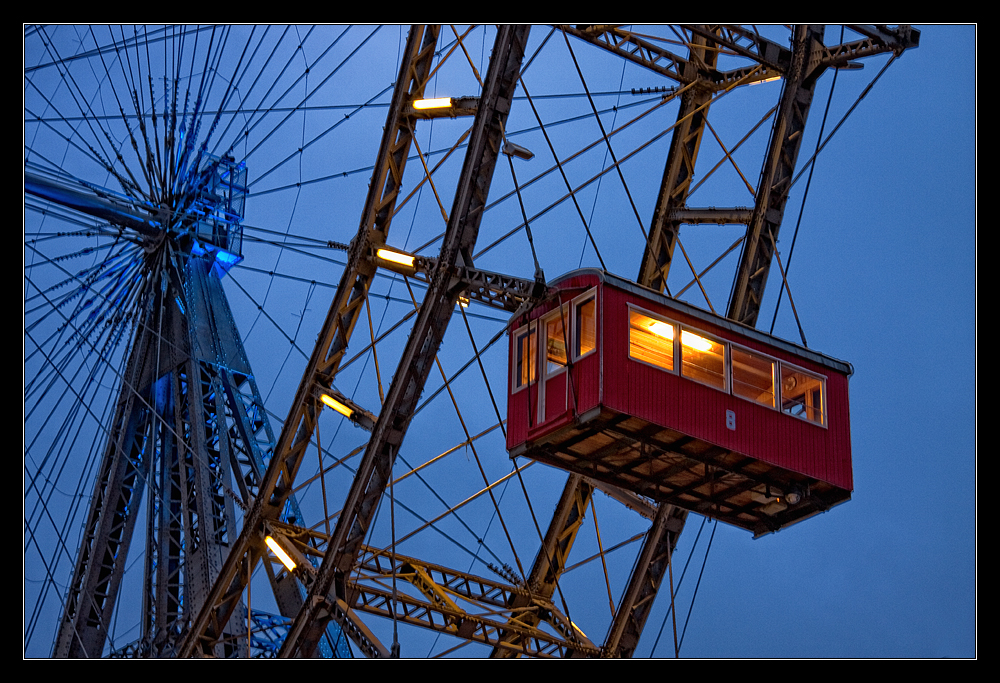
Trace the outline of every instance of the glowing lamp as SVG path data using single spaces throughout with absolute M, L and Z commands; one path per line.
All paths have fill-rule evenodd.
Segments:
M 286 552 L 285 552 L 274 538 L 269 535 L 265 539 L 265 543 L 274 554 L 290 572 L 294 571 L 296 564 Z
M 442 98 L 435 98 L 414 100 L 412 103 L 413 108 L 417 110 L 438 109 L 452 107 L 452 99 L 449 97 L 444 97 Z
M 325 394 L 321 396 L 321 401 L 326 405 L 332 408 L 349 419 L 353 416 L 353 410 L 348 406 L 338 401 L 331 396 Z
M 377 258 L 393 263 L 399 264 L 412 269 L 414 265 L 414 255 L 403 253 L 383 248 L 379 248 L 376 253 Z

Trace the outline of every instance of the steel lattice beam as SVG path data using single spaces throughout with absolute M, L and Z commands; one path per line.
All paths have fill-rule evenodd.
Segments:
M 726 316 L 747 325 L 754 326 L 760 308 L 772 258 L 777 245 L 778 233 L 788 197 L 805 126 L 817 79 L 826 68 L 846 65 L 848 60 L 891 51 L 897 54 L 919 44 L 919 32 L 905 25 L 894 30 L 883 27 L 851 27 L 867 36 L 863 40 L 827 47 L 823 44 L 823 26 L 798 26 L 794 35 L 792 61 L 785 79 L 778 111 L 774 120 L 768 151 L 757 188 L 755 206 L 748 226 L 738 269 Z
M 119 394 L 118 404 L 93 495 L 87 520 L 53 653 L 54 657 L 99 657 L 102 653 L 127 556 L 136 518 L 130 511 L 138 507 L 143 494 L 147 468 L 141 460 L 144 436 L 149 427 L 149 414 L 136 392 L 127 388 Z M 150 335 L 144 335 L 133 347 L 124 380 L 127 387 L 136 386 L 142 373 L 142 367 L 149 352 Z
M 527 591 L 477 577 L 427 564 L 412 558 L 398 557 L 395 575 L 410 582 L 424 595 L 423 599 L 404 592 L 392 592 L 364 582 L 364 575 L 348 583 L 347 588 L 353 610 L 387 618 L 394 617 L 401 622 L 507 650 L 513 655 L 575 657 L 595 657 L 600 655 L 600 649 L 590 643 L 578 629 L 547 600 L 529 597 Z M 483 609 L 475 612 L 460 607 L 451 600 L 441 600 L 440 596 L 452 592 Z M 506 622 L 496 618 L 497 612 L 511 612 L 512 618 Z M 514 608 L 512 595 L 523 596 L 526 602 Z M 376 575 L 381 578 L 392 573 L 392 568 L 384 568 Z M 557 633 L 536 628 L 543 621 Z
M 461 290 L 455 287 L 452 270 L 454 266 L 472 266 L 471 255 L 478 231 L 527 41 L 528 26 L 504 26 L 499 29 L 465 158 L 438 263 L 369 442 L 340 516 L 329 547 L 306 602 L 293 623 L 280 655 L 311 657 L 339 599 L 346 599 L 346 580 L 352 569 L 391 474 L 392 466 L 429 373 Z
M 538 280 L 532 280 L 471 267 L 457 267 L 453 267 L 453 287 L 461 291 L 463 297 L 512 314 L 523 307 L 532 305 L 544 297 L 547 289 L 545 283 Z M 401 266 L 397 264 L 387 263 L 389 269 L 406 276 L 414 276 L 425 282 L 429 282 L 438 266 L 438 259 L 433 257 L 414 256 L 413 266 Z
M 867 37 L 866 38 L 834 46 L 823 46 L 810 57 L 808 70 L 812 73 L 826 68 L 843 66 L 851 59 L 857 59 L 887 52 L 901 54 L 904 50 L 917 47 L 919 43 L 920 31 L 904 24 L 894 29 L 882 25 L 876 26 L 850 25 L 849 28 Z
M 596 25 L 579 27 L 559 26 L 563 31 L 686 86 L 697 83 L 712 92 L 723 90 L 735 84 L 748 84 L 771 79 L 781 75 L 783 56 L 788 52 L 779 46 L 756 35 L 736 27 L 701 26 L 685 28 L 694 34 L 688 45 L 690 53 L 688 58 L 684 58 L 629 31 L 618 26 Z M 722 72 L 715 68 L 718 51 L 712 51 L 711 65 L 698 53 L 697 44 L 711 36 L 717 36 L 717 41 L 730 52 L 754 61 L 752 66 Z
M 698 25 L 682 25 L 682 28 L 732 53 L 758 62 L 772 72 L 781 73 L 787 68 L 789 55 L 788 49 L 761 36 L 755 31 L 751 31 L 739 26 L 724 26 L 718 27 Z
M 528 579 L 529 592 L 512 594 L 507 603 L 513 614 L 490 656 L 498 658 L 515 657 L 524 653 L 525 633 L 516 627 L 523 626 L 535 627 L 541 622 L 543 614 L 536 611 L 524 611 L 537 600 L 551 600 L 557 588 L 559 579 L 566 567 L 569 554 L 586 513 L 586 509 L 594 490 L 593 482 L 577 474 L 570 474 L 547 530 L 545 537 L 533 563 Z
M 115 417 L 92 498 L 86 529 L 54 650 L 56 657 L 93 657 L 102 655 L 133 536 L 142 497 L 147 495 L 148 507 L 141 633 L 133 649 L 144 656 L 170 655 L 189 614 L 202 604 L 233 539 L 236 519 L 233 503 L 243 504 L 255 492 L 273 443 L 260 400 L 218 278 L 213 274 L 208 260 L 170 250 L 169 267 L 150 277 L 146 287 L 150 294 L 144 306 L 124 376 Z M 238 481 L 244 500 L 235 501 L 232 482 Z
M 808 69 L 810 57 L 822 47 L 823 26 L 797 26 L 793 38 L 793 56 L 790 70 L 785 79 L 778 111 L 775 116 L 769 145 L 756 192 L 756 202 L 747 231 L 742 253 L 727 312 L 727 317 L 749 326 L 754 326 L 760 308 L 772 258 L 776 248 L 778 235 L 816 83 L 819 73 Z
M 661 505 L 645 538 L 623 599 L 618 608 L 605 645 L 605 653 L 616 656 L 629 657 L 633 655 L 656 596 L 668 569 L 670 559 L 686 520 L 687 511 L 671 505 Z
M 390 619 L 393 615 L 393 597 L 383 588 L 391 578 L 413 587 L 408 592 L 401 587 L 395 598 L 396 616 L 411 625 L 490 645 L 513 655 L 599 656 L 600 651 L 551 601 L 526 588 L 430 563 L 419 559 L 364 545 L 360 547 L 361 560 L 347 580 L 345 593 L 351 604 L 341 598 L 332 606 L 331 617 L 367 657 L 390 657 L 390 650 L 380 643 L 359 618 L 360 612 Z M 317 547 L 328 546 L 328 538 L 320 532 L 274 523 L 271 529 L 304 554 L 323 557 Z M 305 563 L 294 574 L 307 585 L 312 585 L 317 571 Z M 510 629 L 497 619 L 499 614 L 509 614 L 514 627 Z M 544 622 L 547 631 L 538 627 Z
M 705 85 L 687 90 L 682 97 L 677 123 L 674 129 L 659 193 L 637 280 L 640 284 L 663 292 L 681 222 L 671 214 L 685 207 L 712 96 L 711 90 Z M 694 37 L 691 45 L 692 61 L 703 64 L 702 82 L 707 81 L 708 71 L 714 68 L 717 53 L 712 42 L 699 34 Z
M 386 618 L 392 618 L 394 609 L 399 622 L 437 631 L 494 647 L 513 647 L 501 639 L 501 633 L 515 631 L 520 638 L 516 653 L 536 657 L 548 657 L 599 656 L 600 650 L 538 629 L 513 625 L 488 617 L 466 612 L 454 612 L 427 600 L 421 600 L 411 596 L 366 586 L 359 586 L 352 583 L 351 588 L 355 605 L 353 609 Z
M 349 594 L 359 596 L 356 604 L 365 604 L 365 594 L 378 595 L 378 587 L 373 593 L 370 584 L 384 585 L 384 578 L 394 575 L 407 581 L 426 597 L 431 609 L 421 608 L 425 614 L 436 613 L 444 617 L 444 622 L 418 621 L 417 625 L 458 635 L 467 631 L 475 631 L 471 624 L 486 624 L 489 636 L 475 639 L 512 652 L 527 650 L 526 640 L 537 640 L 541 637 L 557 643 L 561 640 L 536 628 L 543 621 L 561 636 L 562 647 L 568 652 L 595 655 L 600 651 L 547 599 L 524 587 L 514 586 L 400 555 L 392 557 L 381 551 L 365 548 L 365 552 L 371 552 L 360 565 L 358 575 L 352 579 Z M 503 632 L 495 616 L 498 611 L 510 613 L 517 629 L 513 638 L 496 635 Z M 411 596 L 414 606 L 422 601 Z M 463 608 L 458 601 L 468 604 L 470 608 Z
M 692 60 L 681 57 L 618 26 L 612 25 L 590 25 L 578 27 L 561 24 L 558 28 L 568 34 L 590 43 L 666 77 L 686 85 L 697 79 L 697 66 Z

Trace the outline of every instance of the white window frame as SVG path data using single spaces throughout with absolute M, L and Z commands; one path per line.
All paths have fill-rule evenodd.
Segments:
M 570 304 L 570 333 L 569 337 L 572 350 L 572 359 L 574 362 L 595 353 L 599 345 L 598 340 L 600 327 L 599 322 L 599 312 L 597 298 L 597 288 L 594 287 L 583 294 L 573 299 Z M 586 303 L 588 299 L 594 301 L 594 348 L 582 354 L 577 354 L 577 350 L 580 345 L 580 340 L 577 336 L 577 325 L 578 309 L 581 305 Z
M 538 360 L 541 371 L 541 376 L 546 380 L 566 371 L 571 358 L 572 340 L 572 329 L 566 329 L 570 324 L 570 312 L 571 308 L 569 303 L 565 303 L 538 319 L 539 326 L 538 343 Z M 550 372 L 548 368 L 547 327 L 550 320 L 557 319 L 561 314 L 564 320 L 563 331 L 563 342 L 565 346 L 566 363 Z
M 778 388 L 779 394 L 778 398 L 779 410 L 783 414 L 815 426 L 827 429 L 829 425 L 828 398 L 828 385 L 827 376 L 788 362 L 783 361 L 779 361 L 778 376 Z M 803 374 L 818 380 L 821 382 L 821 399 L 822 405 L 820 409 L 820 414 L 822 417 L 822 422 L 817 422 L 806 417 L 800 416 L 787 411 L 782 407 L 783 396 L 780 392 L 783 390 L 782 369 L 787 366 L 789 369 Z
M 637 362 L 654 368 L 662 372 L 679 376 L 679 335 L 680 323 L 676 321 L 633 304 L 628 303 L 629 314 L 626 321 L 628 333 L 627 348 L 626 347 L 627 358 L 631 361 Z M 673 369 L 668 369 L 661 366 L 635 357 L 631 355 L 631 314 L 632 310 L 647 317 L 672 326 L 674 330 L 672 360 L 673 358 Z
M 683 378 L 726 393 L 730 393 L 730 370 L 729 366 L 731 354 L 728 350 L 730 342 L 692 326 L 681 324 L 676 340 L 675 347 L 679 353 L 678 357 L 680 361 L 677 365 L 679 376 Z M 723 346 L 723 388 L 684 374 L 683 370 L 684 358 L 683 344 L 681 338 L 686 331 Z
M 511 393 L 513 394 L 523 390 L 538 382 L 538 321 L 532 321 L 516 329 L 513 334 L 514 340 L 512 347 L 511 380 Z M 534 346 L 534 357 L 535 363 L 534 372 L 529 374 L 529 382 L 518 385 L 520 375 L 518 371 L 519 355 L 518 341 L 523 336 L 527 336 L 530 344 Z M 528 357 L 530 361 L 532 353 L 529 347 Z M 535 335 L 533 340 L 531 335 Z
M 780 412 L 780 370 L 781 360 L 773 356 L 734 342 L 729 342 L 730 350 L 729 358 L 727 360 L 731 395 L 739 399 Z M 733 373 L 733 351 L 738 350 L 772 361 L 772 378 L 773 402 L 770 406 L 739 395 L 735 393 L 735 377 Z

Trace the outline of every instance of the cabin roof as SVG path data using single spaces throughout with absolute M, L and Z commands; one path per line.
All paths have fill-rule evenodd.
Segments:
M 776 337 L 673 298 L 606 271 L 594 268 L 585 268 L 572 271 L 556 278 L 548 284 L 551 289 L 559 289 L 559 285 L 571 279 L 583 276 L 594 276 L 600 281 L 695 318 L 732 332 L 736 334 L 782 350 L 798 357 L 803 358 L 847 376 L 853 375 L 853 367 L 849 362 L 840 360 L 786 340 Z

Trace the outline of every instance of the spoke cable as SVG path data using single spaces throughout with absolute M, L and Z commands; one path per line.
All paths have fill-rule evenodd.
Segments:
M 594 119 L 600 129 L 602 138 L 606 144 L 606 154 L 602 163 L 602 168 L 606 165 L 608 154 L 612 158 L 621 183 L 627 197 L 644 240 L 648 242 L 648 236 L 641 217 L 617 160 L 609 137 L 597 112 L 597 108 L 591 96 L 584 76 L 567 34 L 562 30 L 563 36 L 591 108 L 594 115 Z M 614 114 L 611 125 L 613 131 L 617 118 L 620 96 L 614 108 Z M 591 212 L 591 222 L 595 211 L 600 188 L 599 183 L 595 196 Z M 623 61 L 619 90 L 624 82 L 626 64 Z M 581 252 L 581 265 L 583 256 Z

